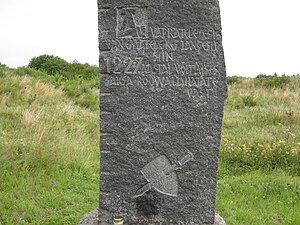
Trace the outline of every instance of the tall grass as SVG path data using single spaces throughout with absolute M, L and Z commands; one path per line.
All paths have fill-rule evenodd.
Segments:
M 99 116 L 98 107 L 99 77 L 95 75 L 85 77 L 78 74 L 66 77 L 61 74 L 49 75 L 44 71 L 27 67 L 12 69 L 0 65 L 0 219 L 0 224 L 77 224 L 81 217 L 98 205 L 99 171 Z M 225 219 L 228 224 L 277 224 L 296 225 L 300 220 L 300 177 L 300 136 L 299 132 L 300 92 L 300 78 L 296 76 L 277 82 L 278 77 L 263 77 L 255 79 L 237 77 L 229 79 L 229 96 L 226 102 L 221 145 L 217 202 L 217 210 Z M 75 67 L 80 69 L 82 64 Z
M 281 80 L 281 77 L 270 77 L 264 76 L 263 83 L 258 84 L 257 81 L 263 78 L 259 77 L 254 79 L 241 79 L 240 82 L 236 82 L 229 86 L 229 95 L 225 107 L 225 113 L 223 125 L 222 152 L 222 160 L 230 164 L 230 166 L 244 167 L 248 169 L 265 169 L 284 168 L 299 176 L 300 174 L 300 160 L 299 156 L 300 148 L 299 118 L 300 114 L 300 77 L 284 77 L 284 82 L 277 82 L 277 79 Z M 269 84 L 266 88 L 264 83 L 272 83 L 281 85 L 270 86 Z M 268 78 L 271 81 L 267 82 Z
M 220 158 L 217 203 L 217 209 L 224 218 L 228 224 L 246 225 L 251 224 L 282 224 L 291 225 L 298 224 L 300 220 L 300 137 L 300 77 L 259 76 L 255 79 L 235 77 L 229 83 L 229 96 L 226 102 L 223 124 Z
M 88 109 L 80 107 L 67 97 L 64 91 L 33 77 L 27 75 L 17 76 L 7 70 L 7 75 L 0 77 L 0 178 L 0 224 L 69 224 L 79 220 L 83 210 L 87 211 L 95 207 L 97 203 L 99 163 L 99 114 Z M 87 192 L 93 195 L 93 200 Z
M 99 70 L 97 67 L 86 64 L 81 64 L 76 62 L 64 64 L 59 66 L 52 65 L 53 63 L 51 61 L 52 68 L 55 72 L 51 75 L 50 75 L 43 69 L 40 70 L 35 68 L 27 67 L 20 67 L 13 71 L 15 75 L 22 76 L 26 75 L 37 78 L 42 81 L 54 85 L 54 87 L 62 89 L 62 91 L 78 105 L 94 111 L 98 111 L 99 99 L 98 95 L 99 91 Z M 66 66 L 67 64 L 67 69 L 64 71 L 60 71 Z M 60 68 L 56 72 L 55 68 Z

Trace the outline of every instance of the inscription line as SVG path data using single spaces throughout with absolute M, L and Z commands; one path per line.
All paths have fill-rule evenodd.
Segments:
M 111 136 L 111 134 L 109 133 L 101 133 L 100 131 L 100 136 Z
M 109 112 L 100 112 L 100 115 L 111 115 L 111 113 Z
M 103 97 L 107 96 L 111 96 L 111 93 L 100 93 L 100 96 Z
M 101 151 L 101 154 L 111 154 L 113 152 L 109 151 Z
M 101 171 L 101 175 L 107 175 L 107 176 L 112 174 L 109 172 L 105 172 Z

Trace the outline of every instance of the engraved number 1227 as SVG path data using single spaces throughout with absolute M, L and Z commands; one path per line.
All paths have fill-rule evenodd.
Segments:
M 104 59 L 106 63 L 106 71 L 107 73 L 120 74 L 122 73 L 127 74 L 137 74 L 140 67 L 141 67 L 143 59 L 142 57 L 131 58 L 131 57 L 122 58 L 118 56 L 116 56 L 112 58 L 110 57 Z

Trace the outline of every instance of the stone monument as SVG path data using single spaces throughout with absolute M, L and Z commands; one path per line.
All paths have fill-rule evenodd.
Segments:
M 98 0 L 99 17 L 100 79 L 100 131 L 101 159 L 99 224 L 113 224 L 114 219 L 120 218 L 128 225 L 148 224 L 163 225 L 186 225 L 213 224 L 215 219 L 215 203 L 218 162 L 224 102 L 227 96 L 226 77 L 222 41 L 220 16 L 218 0 Z

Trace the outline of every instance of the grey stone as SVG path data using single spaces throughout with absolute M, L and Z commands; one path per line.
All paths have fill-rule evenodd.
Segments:
M 215 0 L 98 0 L 99 14 L 99 42 L 100 56 L 99 61 L 101 70 L 100 83 L 100 130 L 101 160 L 99 220 L 105 224 L 115 216 L 122 216 L 128 225 L 149 224 L 173 225 L 186 224 L 210 224 L 214 223 L 218 160 L 224 102 L 227 96 L 226 76 L 222 42 L 219 2 Z
M 98 218 L 98 209 L 95 210 L 85 215 L 84 218 L 80 221 L 79 225 L 112 225 L 112 222 L 110 223 L 105 222 L 99 223 Z M 213 225 L 226 225 L 225 221 L 224 220 L 220 215 L 216 213 L 215 216 L 215 220 Z M 123 224 L 126 225 L 126 222 Z
M 98 225 L 98 209 L 96 209 L 91 212 L 85 215 L 81 221 L 80 220 L 79 225 Z

